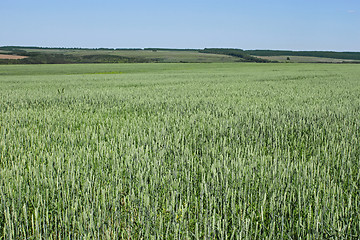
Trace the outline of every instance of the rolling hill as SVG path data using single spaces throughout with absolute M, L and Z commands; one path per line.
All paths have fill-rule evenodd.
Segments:
M 121 49 L 105 48 L 89 49 L 91 48 L 54 48 L 32 47 L 10 46 L 4 46 L 0 48 L 0 64 L 60 64 L 83 63 L 196 63 L 229 62 L 256 62 L 260 63 L 273 62 L 288 62 L 335 63 L 353 63 L 360 62 L 360 52 L 340 52 L 318 51 L 291 51 L 269 50 L 248 50 L 224 48 L 184 49 L 150 48 Z

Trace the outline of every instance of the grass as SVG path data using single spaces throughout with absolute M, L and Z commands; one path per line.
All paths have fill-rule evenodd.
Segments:
M 129 64 L 0 66 L 0 239 L 93 239 L 150 238 L 171 239 L 358 239 L 360 234 L 360 142 L 360 86 L 358 65 L 341 65 L 224 63 L 220 64 Z
M 172 72 L 183 73 L 188 71 L 192 72 L 205 71 L 211 71 L 215 67 L 214 71 L 231 71 L 232 68 L 240 65 L 224 64 L 220 63 L 216 64 L 199 64 L 195 63 L 191 64 L 184 64 L 166 63 L 150 64 L 138 63 L 136 64 L 68 64 L 58 65 L 54 64 L 48 65 L 16 65 L 0 66 L 0 76 L 6 76 L 47 75 L 56 75 L 89 74 L 109 72 L 136 73 L 167 73 Z

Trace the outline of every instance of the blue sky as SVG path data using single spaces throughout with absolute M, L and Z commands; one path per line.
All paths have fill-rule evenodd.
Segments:
M 253 49 L 325 50 L 342 51 L 360 51 L 360 0 L 215 0 L 190 0 L 174 1 L 156 0 L 150 1 L 138 0 L 0 0 L 0 46 L 9 45 L 59 47 L 82 47 L 137 48 L 152 47 L 175 48 L 196 48 L 215 47 Z

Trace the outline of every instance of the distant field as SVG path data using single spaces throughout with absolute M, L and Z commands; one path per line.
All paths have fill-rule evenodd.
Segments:
M 295 56 L 294 56 L 256 56 L 256 57 L 272 61 L 286 62 L 303 63 L 333 63 L 352 62 L 360 62 L 360 61 L 343 59 L 324 58 L 318 57 Z M 290 61 L 286 59 L 289 57 L 290 59 Z
M 284 56 L 288 57 L 295 56 L 313 57 L 322 58 L 341 59 L 355 60 L 360 61 L 360 52 L 346 52 L 324 51 L 301 51 L 281 50 L 246 50 L 245 52 L 250 55 L 253 55 L 258 57 L 263 56 Z
M 360 67 L 354 64 L 211 63 L 207 64 L 168 63 L 132 64 L 0 65 L 0 239 L 360 239 Z
M 28 57 L 25 56 L 10 55 L 0 53 L 0 59 L 23 59 Z

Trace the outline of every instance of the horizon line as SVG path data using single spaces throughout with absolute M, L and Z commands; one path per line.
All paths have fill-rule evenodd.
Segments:
M 340 52 L 344 53 L 349 52 L 356 52 L 356 53 L 360 52 L 360 51 L 348 50 L 344 50 L 340 51 L 336 50 L 303 50 L 281 49 L 259 48 L 254 49 L 250 49 L 230 47 L 216 47 L 194 48 L 179 48 L 173 47 L 175 48 L 169 47 L 62 47 L 36 46 L 30 45 L 26 46 L 16 45 L 2 45 L 0 48 L 12 48 L 10 47 L 19 48 L 28 48 L 51 49 L 62 49 L 95 50 L 149 50 L 153 49 L 164 50 L 192 50 L 217 49 L 232 49 L 248 51 L 281 51 L 304 52 Z

